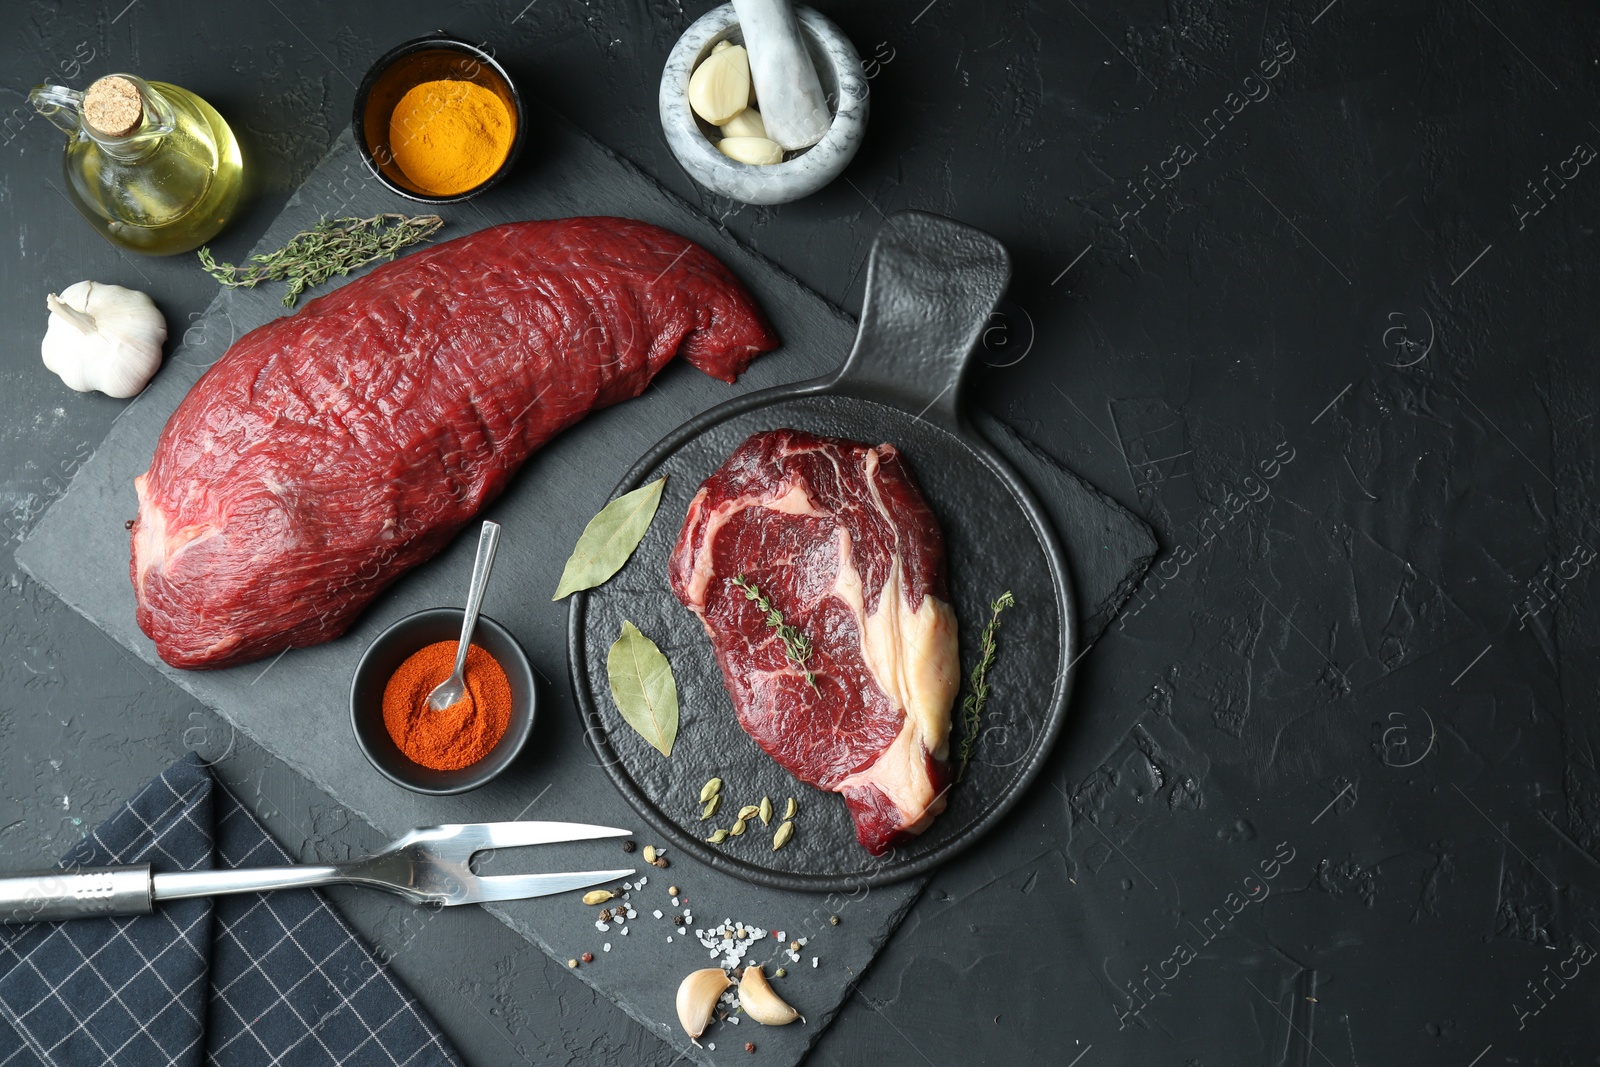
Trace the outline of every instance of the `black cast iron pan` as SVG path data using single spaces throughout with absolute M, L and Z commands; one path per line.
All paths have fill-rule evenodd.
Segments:
M 922 873 L 978 841 L 1006 814 L 1041 768 L 1065 720 L 1076 626 L 1067 567 L 1055 533 L 1028 488 L 961 415 L 962 386 L 972 353 L 1010 277 L 1010 259 L 1002 244 L 981 231 L 932 214 L 901 211 L 887 220 L 871 250 L 863 312 L 855 345 L 840 372 L 830 377 L 753 393 L 706 411 L 660 442 L 623 478 L 618 494 L 668 474 L 662 505 L 646 537 L 622 572 L 598 589 L 573 596 L 569 625 L 570 669 L 590 742 L 621 792 L 661 836 L 657 839 L 728 873 L 778 889 L 848 892 Z M 990 601 L 1009 588 L 1017 602 L 1006 614 L 980 741 L 964 779 L 948 792 L 948 808 L 921 837 L 874 859 L 858 844 L 842 799 L 798 782 L 759 749 L 738 724 L 707 637 L 699 621 L 676 600 L 667 583 L 667 561 L 690 501 L 702 483 L 750 433 L 786 427 L 899 447 L 945 531 L 950 589 L 958 620 L 964 674 L 971 671 Z M 664 758 L 623 722 L 610 697 L 605 658 L 626 617 L 657 643 L 672 664 L 680 699 L 681 725 L 671 759 Z M 790 796 L 800 804 L 795 836 L 781 851 L 770 846 L 777 819 L 714 847 L 703 839 L 765 795 L 781 810 Z M 712 821 L 701 822 L 700 787 L 714 776 L 725 780 L 723 809 Z M 961 737 L 959 697 L 953 739 Z

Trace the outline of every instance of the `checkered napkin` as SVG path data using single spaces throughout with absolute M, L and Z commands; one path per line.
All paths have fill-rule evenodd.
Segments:
M 460 1065 L 457 1055 L 429 1017 L 318 892 L 297 890 L 159 903 L 152 915 L 0 927 L 0 1067 L 47 1065 L 323 1065 Z M 277 865 L 291 858 L 194 754 L 171 767 L 63 858 L 63 867 L 149 863 L 158 871 Z

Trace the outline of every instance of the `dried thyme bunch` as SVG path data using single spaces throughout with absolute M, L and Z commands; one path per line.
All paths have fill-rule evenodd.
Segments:
M 226 288 L 253 288 L 262 281 L 287 280 L 288 286 L 282 304 L 291 308 L 305 289 L 378 260 L 392 257 L 405 247 L 429 239 L 444 223 L 438 215 L 408 216 L 397 213 L 385 213 L 366 218 L 348 217 L 320 220 L 315 226 L 296 235 L 282 249 L 252 256 L 246 265 L 217 264 L 206 246 L 197 252 L 203 269 Z
M 959 750 L 957 781 L 962 779 L 980 733 L 983 708 L 989 694 L 987 675 L 997 656 L 997 636 L 1001 613 L 1015 604 L 1015 598 L 1009 590 L 990 604 L 991 615 L 982 633 L 980 645 L 979 661 L 972 671 L 969 682 L 970 688 L 962 703 L 963 721 L 963 735 Z
M 804 667 L 814 651 L 809 638 L 796 627 L 786 623 L 781 612 L 772 606 L 771 602 L 756 584 L 747 580 L 743 575 L 738 575 L 730 581 L 765 614 L 767 625 L 774 630 L 784 645 L 787 658 L 802 670 L 804 678 L 813 690 L 817 690 L 814 673 Z

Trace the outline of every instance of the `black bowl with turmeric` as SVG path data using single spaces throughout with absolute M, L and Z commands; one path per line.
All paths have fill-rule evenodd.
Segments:
M 410 40 L 382 56 L 370 69 L 356 92 L 353 120 L 354 138 L 370 171 L 390 190 L 418 202 L 437 204 L 457 203 L 494 186 L 513 168 L 523 142 L 526 118 L 520 94 L 506 70 L 485 49 L 446 34 Z

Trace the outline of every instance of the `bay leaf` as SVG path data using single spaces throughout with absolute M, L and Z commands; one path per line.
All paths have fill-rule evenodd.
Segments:
M 567 562 L 552 600 L 560 600 L 573 592 L 599 586 L 619 571 L 631 556 L 644 536 L 659 506 L 666 476 L 623 495 L 609 503 L 588 522 Z
M 607 661 L 608 678 L 613 699 L 624 720 L 650 744 L 665 756 L 670 757 L 679 724 L 679 705 L 677 689 L 669 662 L 659 648 L 630 621 L 624 620 L 620 636 L 609 650 Z

